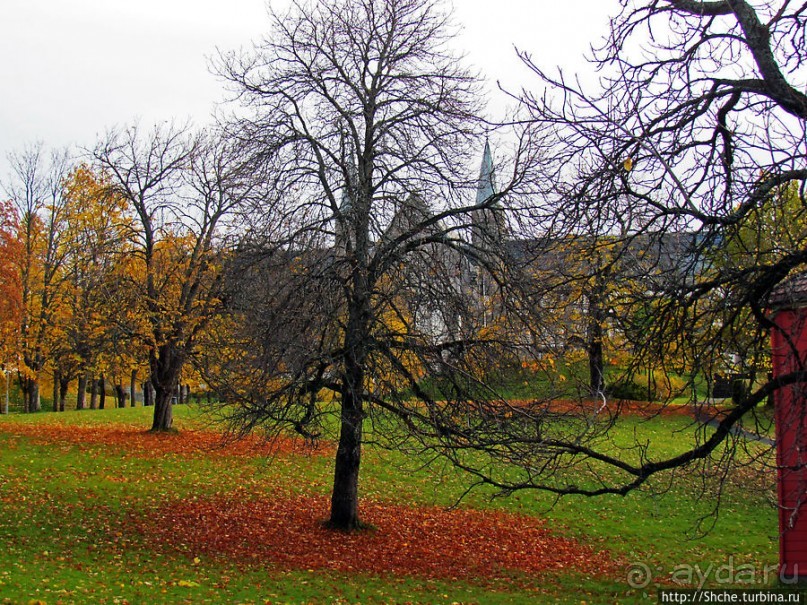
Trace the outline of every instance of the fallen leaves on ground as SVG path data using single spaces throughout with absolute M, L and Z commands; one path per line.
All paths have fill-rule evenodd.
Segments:
M 610 555 L 566 537 L 555 535 L 538 519 L 495 511 L 455 510 L 362 502 L 362 519 L 375 528 L 366 531 L 347 533 L 327 529 L 321 522 L 328 510 L 328 498 L 307 496 L 266 498 L 254 498 L 243 490 L 229 495 L 203 496 L 168 502 L 146 515 L 130 516 L 133 527 L 156 546 L 185 553 L 189 557 L 225 557 L 236 561 L 295 569 L 321 569 L 397 576 L 404 575 L 446 580 L 469 580 L 483 583 L 506 580 L 524 583 L 539 573 L 565 570 L 587 575 L 611 575 L 621 569 Z
M 613 417 L 617 415 L 632 416 L 643 418 L 650 418 L 658 416 L 685 416 L 697 418 L 720 419 L 731 409 L 721 405 L 705 405 L 697 406 L 689 404 L 676 404 L 628 400 L 610 400 L 604 406 L 602 400 L 583 399 L 579 400 L 559 399 L 546 400 L 520 399 L 513 399 L 506 402 L 509 407 L 516 409 L 529 409 L 536 413 L 566 414 L 576 416 L 596 416 Z
M 185 429 L 178 432 L 154 433 L 145 431 L 141 428 L 123 424 L 106 424 L 98 426 L 85 426 L 50 424 L 26 424 L 10 423 L 0 425 L 0 431 L 29 438 L 36 443 L 64 443 L 80 445 L 98 445 L 111 446 L 128 453 L 143 457 L 157 457 L 169 454 L 194 455 L 215 453 L 232 456 L 273 456 L 289 454 L 322 454 L 328 451 L 327 444 L 312 445 L 301 439 L 277 438 L 269 442 L 256 436 L 249 436 L 236 440 L 223 438 L 221 434 L 211 431 Z

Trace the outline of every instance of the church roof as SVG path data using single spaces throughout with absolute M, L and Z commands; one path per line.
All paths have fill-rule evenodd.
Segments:
M 389 226 L 385 231 L 384 238 L 389 239 L 394 239 L 412 230 L 422 223 L 432 218 L 433 213 L 426 202 L 419 196 L 413 193 L 403 202 L 398 207 Z M 439 230 L 439 225 L 434 225 L 428 230 L 433 231 Z

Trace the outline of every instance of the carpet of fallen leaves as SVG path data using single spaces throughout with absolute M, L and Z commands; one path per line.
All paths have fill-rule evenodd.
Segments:
M 539 519 L 496 511 L 452 510 L 430 507 L 413 507 L 362 501 L 362 519 L 374 528 L 365 531 L 346 533 L 327 529 L 322 522 L 328 510 L 328 498 L 304 496 L 270 498 L 254 498 L 245 492 L 227 495 L 201 496 L 169 503 L 148 515 L 131 516 L 129 522 L 154 546 L 182 552 L 197 561 L 203 557 L 223 557 L 245 563 L 276 566 L 289 569 L 317 569 L 399 576 L 403 575 L 445 580 L 465 580 L 486 584 L 504 581 L 532 585 L 537 574 L 562 570 L 597 576 L 617 574 L 623 567 L 607 553 L 554 533 Z
M 539 586 L 541 574 L 566 571 L 585 575 L 617 577 L 624 566 L 608 553 L 551 531 L 542 519 L 488 510 L 450 510 L 361 500 L 362 517 L 373 529 L 350 534 L 325 528 L 329 502 L 326 496 L 301 495 L 278 491 L 270 497 L 259 497 L 242 487 L 226 493 L 200 494 L 187 498 L 170 497 L 149 509 L 148 515 L 133 511 L 126 517 L 124 534 L 136 534 L 157 551 L 179 553 L 195 562 L 205 558 L 294 570 L 331 570 L 336 572 L 468 581 L 481 585 L 502 586 L 513 584 L 526 587 Z M 326 443 L 314 449 L 302 440 L 278 439 L 270 443 L 255 436 L 236 441 L 223 440 L 221 434 L 212 431 L 185 429 L 176 433 L 150 433 L 137 426 L 111 423 L 94 426 L 63 425 L 58 423 L 0 423 L 0 431 L 26 437 L 36 443 L 57 443 L 87 447 L 99 445 L 134 456 L 150 458 L 167 455 L 212 456 L 318 455 L 332 453 L 332 445 Z
M 730 409 L 723 405 L 695 406 L 687 404 L 677 405 L 653 402 L 626 400 L 611 400 L 603 407 L 601 400 L 562 400 L 540 401 L 524 399 L 520 400 L 513 399 L 506 403 L 514 408 L 528 408 L 538 411 L 550 412 L 556 414 L 568 414 L 578 416 L 603 415 L 607 417 L 617 415 L 637 416 L 643 418 L 651 418 L 657 416 L 686 416 L 704 419 L 721 419 Z
M 0 425 L 0 431 L 26 437 L 37 443 L 64 443 L 82 446 L 95 445 L 109 446 L 139 457 L 159 457 L 169 454 L 189 455 L 270 456 L 289 454 L 322 454 L 330 451 L 325 443 L 314 446 L 301 439 L 278 438 L 268 442 L 256 436 L 248 436 L 237 440 L 224 438 L 221 433 L 212 431 L 185 429 L 178 432 L 152 433 L 131 425 L 110 423 L 96 426 L 63 425 L 56 423 L 38 423 L 32 424 L 10 423 Z

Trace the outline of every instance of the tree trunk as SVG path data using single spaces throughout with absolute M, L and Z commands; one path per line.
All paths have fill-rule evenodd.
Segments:
M 130 406 L 135 408 L 136 402 L 136 392 L 137 370 L 135 369 L 131 371 L 130 388 Z
M 367 298 L 361 294 L 368 292 L 365 284 L 361 276 L 354 288 L 358 294 L 352 302 L 345 334 L 345 349 L 348 353 L 345 360 L 345 378 L 342 394 L 339 443 L 336 455 L 331 508 L 330 526 L 336 529 L 349 531 L 361 528 L 358 509 L 358 486 L 361 454 L 363 413 L 363 400 L 365 377 L 363 364 L 366 357 L 365 348 L 367 340 Z
M 115 384 L 114 391 L 116 399 L 117 407 L 122 408 L 126 407 L 126 394 L 122 384 Z
M 159 384 L 154 386 L 154 409 L 153 422 L 151 432 L 167 431 L 172 428 L 173 417 L 172 402 L 174 389 L 170 388 L 166 389 Z
M 60 371 L 57 369 L 55 369 L 53 375 L 52 400 L 52 412 L 59 412 L 59 393 Z
M 149 407 L 153 405 L 153 388 L 150 380 L 148 380 L 143 383 L 143 392 L 144 406 Z
M 106 400 L 105 385 L 106 387 L 104 374 L 102 373 L 99 378 L 98 383 L 99 405 L 99 409 L 101 410 L 105 409 L 105 398 Z
M 20 388 L 22 394 L 22 398 L 23 412 L 28 414 L 29 410 L 29 398 L 28 391 L 29 387 L 28 378 L 24 378 L 21 376 L 19 376 L 19 380 Z
M 178 395 L 179 382 L 184 360 L 181 350 L 171 343 L 167 343 L 150 354 L 151 380 L 155 391 L 154 396 L 154 413 L 151 431 L 166 431 L 171 430 L 173 421 L 173 403 Z
M 98 383 L 95 379 L 94 374 L 91 378 L 91 385 L 90 408 L 92 410 L 96 410 L 98 406 Z
M 343 397 L 341 412 L 341 422 L 339 443 L 335 463 L 334 482 L 332 495 L 330 525 L 335 528 L 348 531 L 357 529 L 361 527 L 358 511 L 358 486 L 361 452 L 363 419 L 360 399 L 349 394 Z
M 589 295 L 589 310 L 587 342 L 587 350 L 589 365 L 589 388 L 592 396 L 601 397 L 605 391 L 603 340 L 603 312 L 597 295 Z
M 76 410 L 83 410 L 85 407 L 85 402 L 87 382 L 87 377 L 86 373 L 80 373 L 78 378 L 77 395 Z
M 28 377 L 20 378 L 20 384 L 23 395 L 23 409 L 24 413 L 31 413 L 39 411 L 41 408 L 38 377 Z
M 28 405 L 28 412 L 37 412 L 41 410 L 40 387 L 38 377 L 30 378 L 28 396 L 29 396 Z
M 66 400 L 69 388 L 70 378 L 65 375 L 60 375 L 59 386 L 59 411 L 64 413 L 66 405 Z

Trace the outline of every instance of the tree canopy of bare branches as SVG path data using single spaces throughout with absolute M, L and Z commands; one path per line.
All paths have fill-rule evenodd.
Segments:
M 496 336 L 483 335 L 478 303 L 461 284 L 472 270 L 494 275 L 500 253 L 495 247 L 499 198 L 525 180 L 523 171 L 514 170 L 500 189 L 478 197 L 475 171 L 483 146 L 485 129 L 477 79 L 447 48 L 452 26 L 436 1 L 428 0 L 294 1 L 288 14 L 274 14 L 270 36 L 248 53 L 222 56 L 219 69 L 243 102 L 231 129 L 252 155 L 255 174 L 271 183 L 272 194 L 255 209 L 251 228 L 233 261 L 227 301 L 231 314 L 207 344 L 209 377 L 227 404 L 222 410 L 239 431 L 290 426 L 310 437 L 321 436 L 332 424 L 325 417 L 336 408 L 339 432 L 330 522 L 337 528 L 359 528 L 358 480 L 365 421 L 396 423 L 429 438 L 438 434 L 448 408 L 420 386 L 430 376 L 458 386 L 449 396 L 460 399 L 467 383 L 478 383 L 473 367 L 495 367 Z M 402 432 L 374 430 L 374 438 L 394 443 Z M 489 237 L 472 237 L 472 226 Z M 518 153 L 531 153 L 525 142 Z M 321 405 L 332 397 L 334 407 Z
M 577 422 L 560 432 L 547 425 L 520 423 L 521 435 L 506 431 L 490 445 L 494 458 L 513 461 L 523 470 L 515 476 L 496 476 L 471 462 L 461 462 L 481 479 L 505 489 L 542 488 L 561 494 L 627 493 L 657 473 L 715 462 L 730 464 L 736 452 L 738 428 L 773 391 L 805 380 L 804 369 L 767 380 L 770 330 L 779 330 L 768 312 L 771 291 L 805 270 L 807 246 L 803 231 L 807 169 L 807 73 L 805 69 L 807 6 L 786 0 L 752 3 L 741 0 L 625 0 L 594 60 L 599 70 L 599 87 L 583 87 L 579 81 L 543 70 L 526 50 L 519 54 L 537 77 L 520 95 L 538 136 L 556 151 L 545 162 L 540 187 L 545 206 L 535 208 L 535 218 L 557 237 L 590 242 L 590 255 L 606 260 L 565 276 L 562 286 L 591 284 L 598 276 L 609 276 L 611 306 L 605 305 L 607 331 L 619 332 L 631 354 L 630 369 L 687 377 L 689 390 L 726 368 L 756 379 L 726 415 L 698 414 L 699 427 L 680 454 L 668 459 L 654 459 L 640 434 L 628 450 L 619 449 L 606 437 L 613 418 L 610 408 L 591 422 Z

